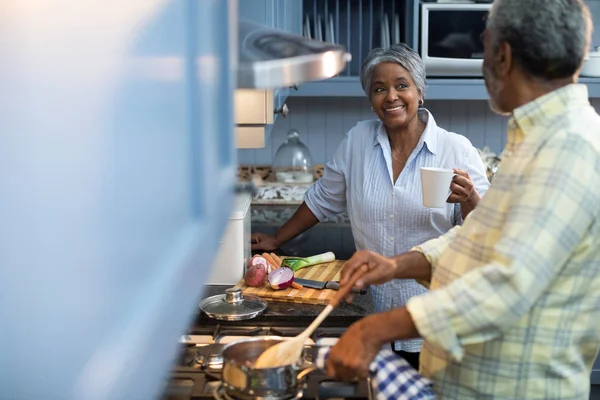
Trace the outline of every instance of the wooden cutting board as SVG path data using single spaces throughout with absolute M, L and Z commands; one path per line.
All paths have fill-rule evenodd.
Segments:
M 326 305 L 336 295 L 337 291 L 329 289 L 317 290 L 318 289 L 303 288 L 298 290 L 290 288 L 283 290 L 274 290 L 267 285 L 260 288 L 250 287 L 246 285 L 243 279 L 234 287 L 242 289 L 242 293 L 246 294 L 259 296 L 268 301 L 290 302 L 306 304 L 313 304 Z M 320 264 L 314 266 L 301 269 L 295 273 L 295 277 L 321 281 L 339 281 L 341 270 L 346 260 L 336 260 L 332 262 Z

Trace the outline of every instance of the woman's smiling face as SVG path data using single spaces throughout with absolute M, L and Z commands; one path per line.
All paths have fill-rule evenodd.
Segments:
M 371 104 L 380 119 L 387 128 L 391 130 L 397 129 L 405 125 L 409 121 L 416 117 L 419 107 L 420 95 L 410 73 L 404 68 L 396 63 L 388 62 L 384 62 L 375 67 L 371 76 L 370 99 Z

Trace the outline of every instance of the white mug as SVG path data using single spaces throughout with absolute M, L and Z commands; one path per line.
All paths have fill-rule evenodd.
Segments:
M 446 202 L 451 192 L 450 187 L 453 177 L 456 175 L 453 170 L 449 169 L 439 168 L 421 167 L 420 169 L 422 189 L 423 206 L 430 208 L 444 208 L 447 204 Z

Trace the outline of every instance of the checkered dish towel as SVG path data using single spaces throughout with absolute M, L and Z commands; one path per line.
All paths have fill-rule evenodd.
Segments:
M 371 383 L 376 396 L 377 400 L 424 400 L 435 399 L 431 381 L 423 377 L 404 359 L 400 356 L 396 354 L 390 349 L 383 349 L 375 358 L 370 366 L 371 376 Z M 321 347 L 318 352 L 317 365 L 320 369 L 325 370 L 325 364 L 330 351 L 330 347 Z

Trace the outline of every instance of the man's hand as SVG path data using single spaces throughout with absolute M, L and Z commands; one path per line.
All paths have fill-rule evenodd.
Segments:
M 331 350 L 326 364 L 327 374 L 343 380 L 352 380 L 356 378 L 363 378 L 368 376 L 370 365 L 384 344 L 397 340 L 404 340 L 419 337 L 419 333 L 411 316 L 407 309 L 403 307 L 394 309 L 383 313 L 373 314 L 366 317 L 351 325 L 345 333 Z
M 366 317 L 350 326 L 345 333 L 331 350 L 326 365 L 327 374 L 332 377 L 346 381 L 351 381 L 357 378 L 366 378 L 369 374 L 369 366 L 381 348 L 382 344 L 374 340 L 374 335 L 370 334 L 369 329 L 378 329 L 374 324 L 369 325 L 369 317 Z
M 394 259 L 388 258 L 371 251 L 366 250 L 362 250 L 357 252 L 347 261 L 342 269 L 340 283 L 342 286 L 351 280 L 354 275 L 358 273 L 362 266 L 366 265 L 366 272 L 361 279 L 357 281 L 356 286 L 362 289 L 366 285 L 373 284 L 378 285 L 389 281 L 395 278 L 396 268 L 396 263 Z

